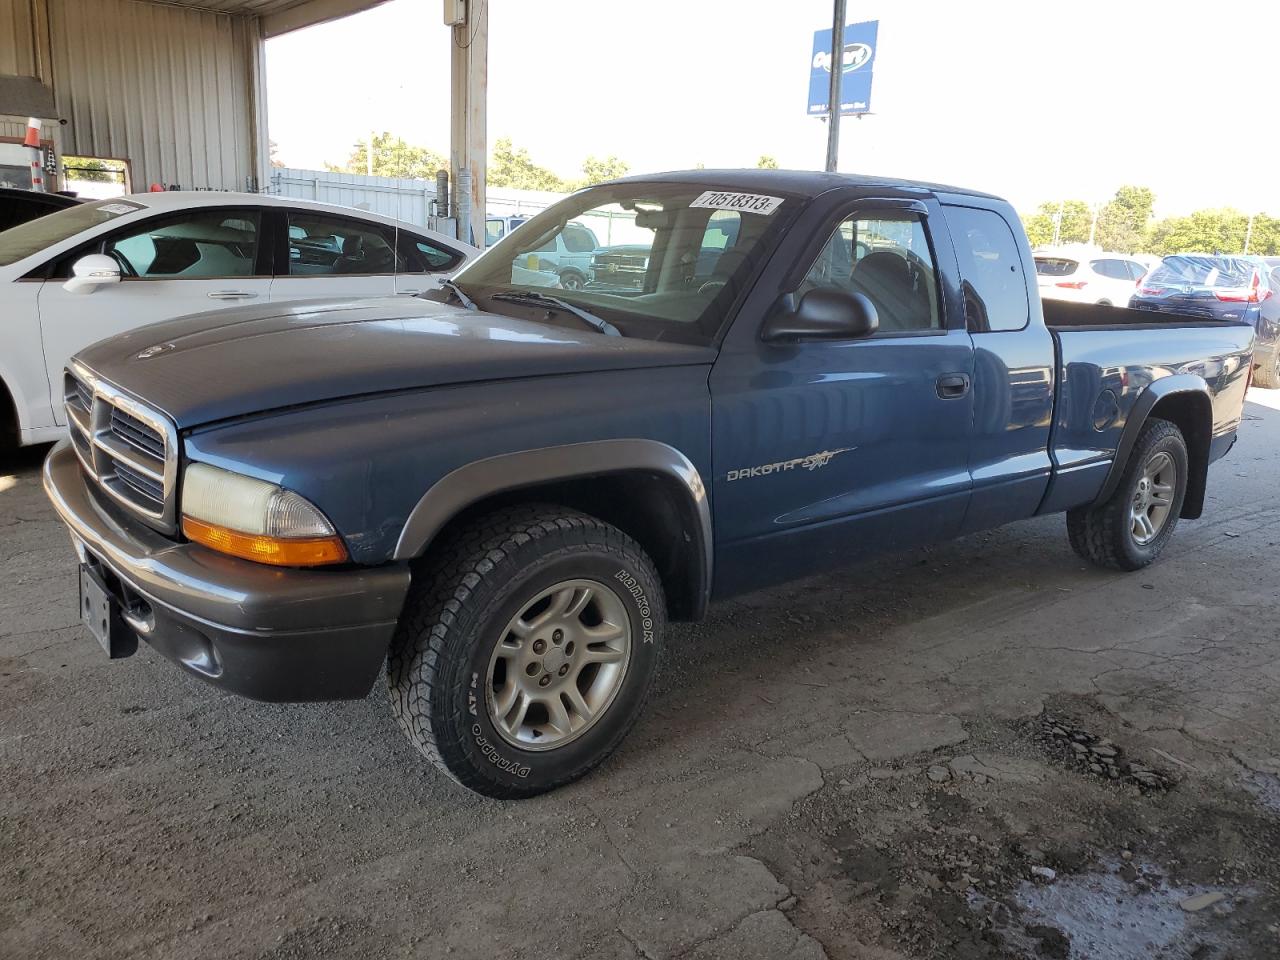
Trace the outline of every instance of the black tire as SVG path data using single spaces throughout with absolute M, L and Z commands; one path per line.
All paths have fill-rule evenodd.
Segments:
M 1176 425 L 1163 419 L 1152 418 L 1143 425 L 1118 485 L 1108 500 L 1100 505 L 1073 509 L 1066 514 L 1069 540 L 1076 553 L 1086 560 L 1098 566 L 1129 571 L 1140 569 L 1153 562 L 1166 546 L 1176 526 L 1185 495 L 1188 477 L 1188 454 L 1184 438 Z M 1163 524 L 1150 542 L 1141 544 L 1135 537 L 1130 509 L 1147 464 L 1162 452 L 1172 458 L 1176 471 L 1172 503 Z
M 527 798 L 576 780 L 597 766 L 619 745 L 639 715 L 657 671 L 665 621 L 664 591 L 651 561 L 635 541 L 616 528 L 592 516 L 554 505 L 528 505 L 502 509 L 477 520 L 430 551 L 429 557 L 418 569 L 389 652 L 388 683 L 393 713 L 410 742 L 437 767 L 460 784 L 487 796 L 502 799 Z M 538 751 L 516 747 L 496 727 L 489 710 L 491 659 L 510 622 L 541 592 L 572 578 L 590 580 L 612 591 L 630 626 L 630 656 L 611 700 L 588 727 L 562 746 Z
M 1277 342 L 1256 367 L 1252 383 L 1260 388 L 1273 389 L 1280 388 L 1280 342 Z
M 586 283 L 586 278 L 579 272 L 572 270 L 566 270 L 560 274 L 560 284 L 562 289 L 569 290 L 580 290 L 584 288 Z

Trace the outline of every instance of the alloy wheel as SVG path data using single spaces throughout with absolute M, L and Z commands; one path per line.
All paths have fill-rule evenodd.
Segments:
M 535 595 L 506 626 L 490 659 L 486 697 L 489 718 L 502 738 L 524 750 L 549 750 L 564 746 L 590 729 L 609 708 L 621 687 L 632 653 L 632 624 L 621 598 L 609 587 L 595 580 L 578 579 L 561 582 Z
M 1154 454 L 1147 462 L 1139 479 L 1131 501 L 1130 516 L 1130 526 L 1133 538 L 1140 545 L 1145 545 L 1155 540 L 1168 521 L 1171 514 L 1177 479 L 1177 468 L 1173 459 L 1168 453 L 1161 451 Z

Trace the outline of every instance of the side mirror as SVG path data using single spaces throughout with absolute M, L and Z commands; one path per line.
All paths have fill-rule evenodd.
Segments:
M 876 333 L 879 323 L 876 308 L 864 294 L 826 289 L 814 289 L 803 295 L 798 304 L 794 305 L 794 295 L 788 294 L 764 326 L 762 333 L 763 339 L 769 342 L 791 342 L 811 340 L 843 340 L 863 338 Z
M 79 258 L 72 266 L 73 277 L 63 284 L 63 289 L 71 293 L 84 294 L 91 293 L 100 286 L 118 283 L 121 278 L 120 266 L 112 257 L 101 254 L 92 254 Z

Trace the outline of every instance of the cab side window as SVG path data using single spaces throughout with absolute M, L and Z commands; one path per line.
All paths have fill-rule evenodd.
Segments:
M 1003 217 L 992 211 L 974 208 L 947 206 L 946 212 L 961 272 L 967 327 L 970 332 L 1013 331 L 1023 329 L 1029 321 L 1029 305 L 1026 280 L 1018 245 L 1011 229 Z
M 833 289 L 865 295 L 877 309 L 880 334 L 907 333 L 942 329 L 934 261 L 923 220 L 915 214 L 893 211 L 882 213 L 860 213 L 843 221 L 832 234 L 808 272 L 798 291 L 802 294 L 813 289 Z
M 393 249 L 394 230 L 341 217 L 305 212 L 288 212 L 288 276 L 374 275 L 394 273 L 403 268 Z
M 253 211 L 233 211 L 209 209 L 194 211 L 175 217 L 154 220 L 103 242 L 103 252 L 116 260 L 127 277 L 147 279 L 192 279 L 254 276 L 261 214 Z

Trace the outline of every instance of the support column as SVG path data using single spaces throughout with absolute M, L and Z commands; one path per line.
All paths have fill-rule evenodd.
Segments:
M 484 243 L 484 226 L 486 211 L 485 167 L 487 159 L 487 64 L 488 0 L 466 0 L 466 19 L 452 28 L 451 61 L 451 160 L 454 190 L 467 179 L 459 175 L 464 171 L 470 174 L 470 225 L 459 222 L 459 237 L 481 247 Z M 455 201 L 454 210 L 461 208 Z
M 470 174 L 471 186 L 468 193 L 471 203 L 470 225 L 458 221 L 458 236 L 479 247 L 484 247 L 485 197 L 484 169 L 489 150 L 488 136 L 489 56 L 489 0 L 467 0 L 467 19 L 453 27 L 451 101 L 451 123 L 449 127 L 449 159 L 453 167 L 453 189 L 466 182 L 461 173 Z M 462 208 L 454 201 L 454 211 Z

